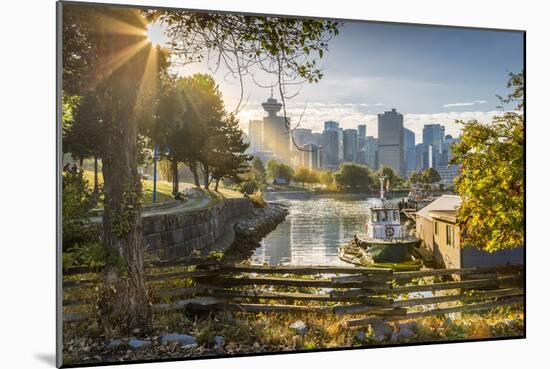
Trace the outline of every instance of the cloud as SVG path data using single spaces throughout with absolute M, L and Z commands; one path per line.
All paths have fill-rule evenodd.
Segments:
M 447 108 L 452 107 L 471 106 L 479 104 L 484 104 L 488 102 L 485 100 L 476 100 L 472 102 L 465 102 L 451 103 L 445 104 L 441 107 Z

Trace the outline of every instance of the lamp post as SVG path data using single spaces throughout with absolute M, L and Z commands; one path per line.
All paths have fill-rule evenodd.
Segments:
M 156 204 L 156 199 L 157 171 L 157 162 L 158 150 L 158 146 L 156 145 L 154 146 L 153 161 L 153 193 L 152 202 Z

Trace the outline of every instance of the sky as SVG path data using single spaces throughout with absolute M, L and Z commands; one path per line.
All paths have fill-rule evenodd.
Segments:
M 458 137 L 461 128 L 453 121 L 475 119 L 488 123 L 494 115 L 500 112 L 497 108 L 500 104 L 496 95 L 506 95 L 507 72 L 519 72 L 523 70 L 523 34 L 519 32 L 468 29 L 368 22 L 348 22 L 343 23 L 340 34 L 329 42 L 328 51 L 321 60 L 324 77 L 319 83 L 301 85 L 300 94 L 287 102 L 287 113 L 293 122 L 297 122 L 303 111 L 300 127 L 321 131 L 325 120 L 337 120 L 343 128 L 354 128 L 359 124 L 367 124 L 367 135 L 377 137 L 377 113 L 394 108 L 404 115 L 404 126 L 415 131 L 417 143 L 421 141 L 421 131 L 424 124 L 440 123 L 446 126 L 446 132 Z M 264 114 L 260 104 L 270 96 L 269 89 L 257 87 L 251 80 L 245 80 L 245 92 L 246 104 L 239 114 L 242 128 L 247 132 L 249 119 L 260 119 Z M 239 83 L 225 77 L 224 69 L 215 74 L 229 111 L 236 106 L 240 93 Z M 177 71 L 183 75 L 209 71 L 206 64 L 192 64 Z M 162 26 L 152 25 L 151 32 L 161 38 Z M 269 84 L 268 76 L 262 82 Z

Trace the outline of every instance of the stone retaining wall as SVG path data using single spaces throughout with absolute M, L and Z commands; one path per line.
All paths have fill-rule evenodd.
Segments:
M 218 240 L 237 219 L 251 213 L 253 209 L 252 203 L 247 198 L 238 198 L 236 199 L 226 199 L 210 208 L 176 214 L 147 216 L 143 220 L 143 232 L 146 249 L 162 258 L 170 259 L 189 255 L 194 251 L 208 249 Z

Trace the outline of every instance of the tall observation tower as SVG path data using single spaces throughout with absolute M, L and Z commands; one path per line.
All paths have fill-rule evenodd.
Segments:
M 277 113 L 282 109 L 282 103 L 278 102 L 273 96 L 273 91 L 271 91 L 271 96 L 262 105 L 263 109 L 268 113 L 263 119 L 263 144 L 264 150 L 271 151 L 277 160 L 287 164 L 290 162 L 290 147 L 291 143 L 289 130 L 285 124 L 284 117 L 277 115 Z M 287 122 L 290 123 L 290 121 L 287 117 Z
M 268 113 L 268 117 L 277 117 L 277 113 L 281 110 L 282 106 L 282 103 L 280 103 L 271 95 L 272 96 L 268 98 L 266 102 L 262 103 L 262 106 L 264 110 Z

